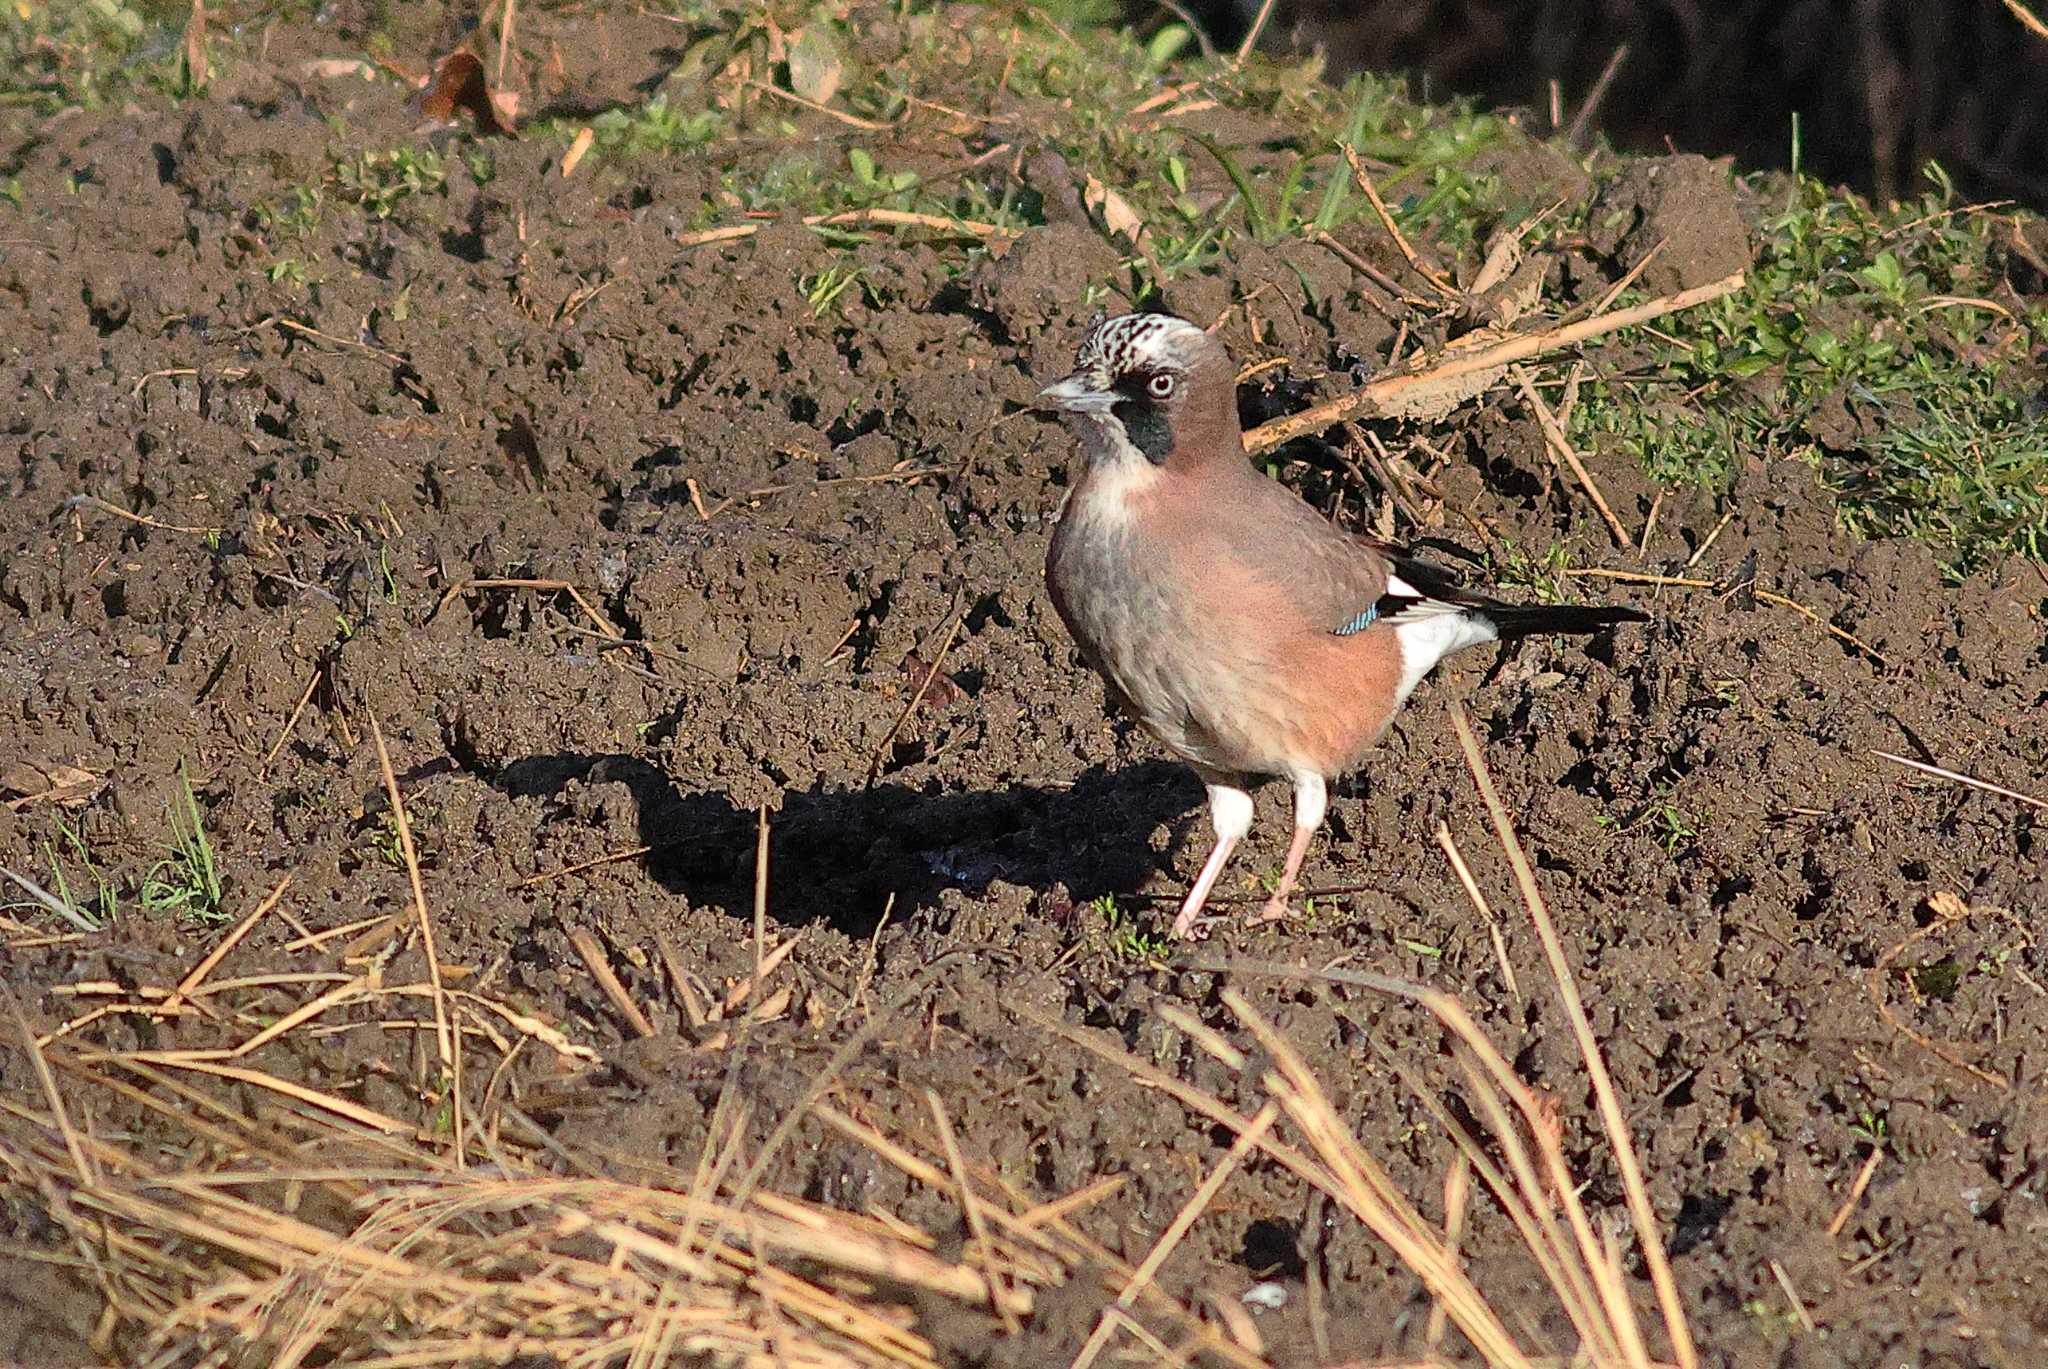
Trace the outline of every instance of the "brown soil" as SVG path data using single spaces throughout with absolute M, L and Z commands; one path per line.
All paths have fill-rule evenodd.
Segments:
M 289 872 L 289 916 L 315 932 L 410 906 L 405 873 L 379 849 L 388 821 L 369 723 L 381 723 L 415 823 L 443 961 L 606 1054 L 608 1066 L 562 1089 L 552 1062 L 524 1055 L 507 1081 L 563 1146 L 613 1161 L 693 1165 L 727 1070 L 741 1070 L 759 1139 L 870 1012 L 881 1020 L 835 1092 L 886 1130 L 929 1131 L 922 1089 L 941 1095 L 969 1153 L 1046 1199 L 1113 1172 L 1130 1182 L 1080 1223 L 1110 1249 L 1140 1257 L 1228 1144 L 1173 1101 L 1019 1018 L 1026 1004 L 1200 1076 L 1204 1065 L 1152 1013 L 1173 1000 L 1224 1027 L 1216 977 L 1115 955 L 1098 895 L 1161 925 L 1206 839 L 1196 782 L 1105 709 L 1043 595 L 1040 564 L 1071 452 L 1062 433 L 1017 409 L 1069 353 L 1087 316 L 1076 259 L 1104 249 L 1081 227 L 1048 227 L 958 280 L 931 247 L 882 238 L 859 250 L 874 291 L 815 317 L 799 286 L 829 258 L 815 234 L 780 223 L 741 243 L 681 250 L 672 241 L 707 184 L 687 157 L 562 180 L 535 142 L 500 145 L 495 181 L 407 200 L 387 222 L 331 214 L 306 248 L 325 278 L 314 293 L 266 281 L 237 244 L 246 207 L 316 175 L 331 94 L 250 79 L 172 123 L 119 110 L 70 117 L 10 151 L 35 218 L 0 209 L 0 326 L 11 393 L 0 474 L 0 773 L 74 765 L 106 780 L 87 805 L 0 807 L 0 863 L 38 871 L 60 816 L 129 888 L 160 858 L 181 765 L 193 781 L 237 917 Z M 1527 928 L 1506 927 L 1520 997 L 1430 837 L 1448 822 L 1496 908 L 1517 907 L 1446 722 L 1446 700 L 1466 699 L 1562 926 L 1643 1155 L 1700 1337 L 1713 1364 L 2031 1364 L 2048 1354 L 2048 1115 L 2040 1070 L 2048 1055 L 2048 831 L 2039 812 L 1876 760 L 1884 748 L 2027 789 L 2048 771 L 2048 576 L 2018 561 L 1951 588 L 1920 545 L 1847 542 L 1800 464 L 1750 469 L 1728 502 L 1667 497 L 1645 558 L 1614 556 L 1574 495 L 1548 487 L 1536 424 L 1520 409 L 1479 406 L 1436 433 L 1452 503 L 1513 544 L 1651 572 L 1679 568 L 1733 510 L 1693 575 L 1715 579 L 1754 557 L 1758 583 L 1864 640 L 1882 664 L 1793 611 L 1740 594 L 1612 589 L 1658 619 L 1592 644 L 1536 642 L 1508 660 L 1468 657 L 1429 686 L 1334 808 L 1310 881 L 1369 890 L 1325 898 L 1302 927 L 1223 932 L 1220 949 L 1415 977 L 1461 995 L 1528 1080 L 1560 1090 L 1581 1171 L 1616 1212 L 1618 1191 Z M 1329 1280 L 1336 1357 L 1412 1357 L 1423 1344 L 1420 1285 L 1354 1225 L 1312 1231 L 1302 1186 L 1274 1165 L 1250 1163 L 1164 1268 L 1164 1286 L 1235 1296 L 1268 1274 L 1299 1292 L 1305 1254 Z M 1372 1048 L 1428 1062 L 1440 1038 L 1410 1011 L 1357 992 L 1238 980 L 1291 1034 L 1397 1183 L 1434 1211 L 1450 1147 Z M 690 1054 L 653 950 L 659 933 L 714 985 L 751 969 L 756 808 L 773 811 L 769 918 L 803 934 L 790 1010 L 735 1053 Z M 130 900 L 112 932 L 4 949 L 5 977 L 40 1030 L 83 1010 L 55 989 L 84 979 L 170 984 L 214 936 Z M 1235 352 L 1337 366 L 1384 344 L 1355 300 L 1313 305 L 1281 252 L 1257 251 L 1186 294 L 1257 295 L 1225 328 Z M 85 1359 L 97 1300 L 36 1254 L 64 1255 L 30 1194 L 0 1208 L 7 1249 L 0 1357 L 55 1364 Z M 792 1193 L 893 1211 L 953 1238 L 959 1211 L 809 1120 L 767 1179 Z M 402 1116 L 417 1108 L 415 1042 L 370 1028 L 263 1056 L 267 1068 Z M 978 1317 L 934 1312 L 925 1328 L 957 1363 L 1068 1359 L 1095 1318 L 1047 1297 L 1027 1350 Z M 1567 1335 L 1506 1224 L 1484 1214 L 1468 1247 L 1509 1324 Z M 571 930 L 592 929 L 661 1034 L 634 1042 L 571 948 Z M 330 968 L 341 947 L 287 952 L 293 926 L 267 919 L 220 973 Z M 112 1016 L 67 1038 L 73 1046 L 215 1044 L 213 1028 Z M 1270 791 L 1231 893 L 1248 896 L 1285 847 L 1284 794 Z M 1315 1359 L 1303 1298 L 1259 1318 L 1276 1364 Z M 490 577 L 567 581 L 641 650 L 612 648 L 566 594 L 459 585 Z M 1650 212 L 1741 225 L 1690 168 Z M 1595 460 L 1608 496 L 1639 530 L 1656 494 L 1638 474 Z M 350 137 L 395 142 L 405 120 L 357 102 Z M 1826 1230 L 1878 1138 L 1885 1154 L 1836 1237 Z M 24 1054 L 0 1053 L 7 1095 L 40 1106 Z M 1285 477 L 1328 500 L 1335 468 L 1294 464 Z M 941 653 L 944 683 L 897 729 L 907 701 Z M 642 844 L 653 854 L 525 883 Z M 1928 900 L 1946 891 L 1975 911 L 1936 921 Z M 1820 1330 L 1802 1332 L 1772 1262 Z M 1246 392 L 1256 418 L 1294 397 Z

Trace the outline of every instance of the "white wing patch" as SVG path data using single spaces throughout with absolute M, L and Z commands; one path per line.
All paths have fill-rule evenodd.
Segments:
M 1419 604 L 1404 609 L 1394 621 L 1395 635 L 1402 652 L 1402 667 L 1397 689 L 1397 708 L 1444 657 L 1464 648 L 1499 639 L 1497 626 L 1469 609 L 1425 598 Z M 1400 587 L 1401 581 L 1390 577 L 1389 588 L 1395 594 L 1412 593 Z

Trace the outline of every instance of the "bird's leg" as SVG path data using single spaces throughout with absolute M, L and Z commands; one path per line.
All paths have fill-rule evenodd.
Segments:
M 1327 787 L 1322 775 L 1303 773 L 1294 776 L 1295 828 L 1279 884 L 1257 918 L 1260 922 L 1280 920 L 1287 916 L 1289 899 L 1297 886 L 1299 874 L 1310 842 L 1324 820 L 1327 806 Z
M 1186 897 L 1172 926 L 1172 937 L 1198 940 L 1206 934 L 1202 910 L 1217 880 L 1235 849 L 1250 828 L 1254 809 L 1251 796 L 1244 790 L 1220 781 L 1208 783 L 1212 822 L 1216 836 L 1215 843 L 1195 883 Z

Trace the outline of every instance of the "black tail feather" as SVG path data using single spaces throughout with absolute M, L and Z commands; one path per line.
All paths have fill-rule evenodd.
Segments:
M 1630 608 L 1603 605 L 1569 606 L 1547 605 L 1509 605 L 1490 602 L 1476 608 L 1477 612 L 1495 625 L 1503 641 L 1536 634 L 1592 634 L 1619 623 L 1651 621 L 1650 615 Z
M 1456 569 L 1417 557 L 1405 548 L 1367 536 L 1360 538 L 1387 558 L 1396 576 L 1430 600 L 1458 606 L 1493 623 L 1504 641 L 1539 634 L 1592 634 L 1619 623 L 1652 621 L 1650 615 L 1630 608 L 1602 605 L 1510 604 L 1467 586 L 1465 579 Z M 1415 605 L 1417 600 L 1389 594 L 1380 604 L 1380 617 L 1392 617 Z

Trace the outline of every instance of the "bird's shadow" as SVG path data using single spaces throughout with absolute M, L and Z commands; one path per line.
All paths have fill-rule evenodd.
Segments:
M 1202 788 L 1188 768 L 1160 760 L 1114 768 L 1092 767 L 1067 786 L 1012 786 L 1000 790 L 933 791 L 889 783 L 786 793 L 770 822 L 770 915 L 785 926 L 826 922 L 856 937 L 870 933 L 893 898 L 893 918 L 938 908 L 948 889 L 977 897 L 998 881 L 1048 894 L 1061 887 L 1076 905 L 1105 894 L 1129 894 L 1161 868 L 1149 840 L 1160 823 L 1175 823 L 1179 840 L 1204 816 Z M 715 793 L 682 793 L 669 775 L 635 756 L 564 753 L 526 757 L 507 764 L 496 776 L 497 787 L 514 797 L 554 798 L 572 783 L 624 785 L 635 802 L 646 873 L 662 888 L 697 905 L 751 918 L 755 890 L 757 814 Z

